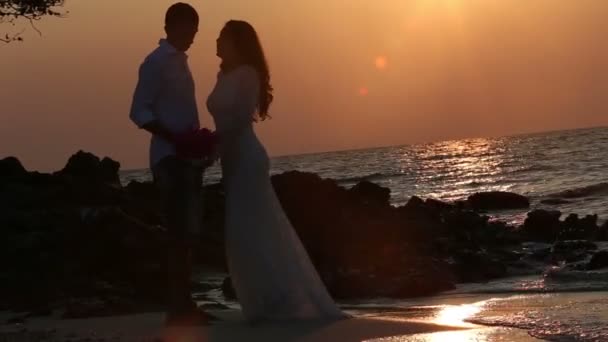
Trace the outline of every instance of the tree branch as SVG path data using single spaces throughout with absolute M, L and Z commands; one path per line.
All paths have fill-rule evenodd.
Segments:
M 43 33 L 38 29 L 34 23 L 35 20 L 40 20 L 44 17 L 64 17 L 66 13 L 57 9 L 64 6 L 64 0 L 0 0 L 0 23 L 7 23 L 14 26 L 17 20 L 22 19 L 29 21 L 31 27 L 40 35 Z M 21 35 L 24 31 L 23 29 L 22 31 L 14 35 L 5 34 L 5 36 L 0 38 L 0 42 L 9 43 L 15 41 L 22 41 Z
M 12 35 L 7 34 L 3 37 L 0 37 L 0 42 L 9 43 L 15 41 L 22 41 L 23 39 L 21 36 L 21 35 L 25 30 L 26 29 L 22 29 L 21 31 L 16 34 Z

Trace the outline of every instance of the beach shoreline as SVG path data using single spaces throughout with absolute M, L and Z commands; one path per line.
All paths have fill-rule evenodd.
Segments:
M 134 315 L 68 320 L 52 317 L 33 319 L 22 325 L 0 326 L 0 341 L 164 341 L 168 342 L 177 341 L 284 341 L 413 341 L 440 341 L 433 338 L 451 337 L 450 341 L 455 337 L 510 334 L 517 329 L 492 328 L 477 326 L 457 326 L 441 325 L 430 321 L 401 319 L 394 317 L 359 317 L 327 324 L 319 323 L 291 323 L 256 326 L 251 326 L 244 322 L 236 310 L 213 312 L 224 320 L 210 326 L 186 328 L 164 328 L 164 314 L 159 312 Z M 6 319 L 6 313 L 1 313 L 0 319 Z M 523 337 L 527 336 L 523 331 L 516 333 Z M 534 339 L 521 339 L 520 342 Z

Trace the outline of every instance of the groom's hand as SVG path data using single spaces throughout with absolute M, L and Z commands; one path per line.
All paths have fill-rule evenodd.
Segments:
M 171 140 L 175 146 L 177 156 L 181 158 L 190 159 L 200 159 L 195 150 L 196 142 L 196 130 L 189 131 L 179 134 L 172 136 Z
M 154 135 L 158 136 L 167 141 L 174 143 L 173 139 L 174 135 L 169 132 L 169 130 L 164 127 L 160 122 L 155 120 L 148 123 L 142 126 L 142 128 Z

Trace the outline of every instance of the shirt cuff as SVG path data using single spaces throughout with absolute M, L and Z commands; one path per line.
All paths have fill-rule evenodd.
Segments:
M 132 121 L 140 128 L 149 123 L 156 120 L 155 114 L 149 111 L 138 111 L 140 112 L 135 112 L 131 117 Z

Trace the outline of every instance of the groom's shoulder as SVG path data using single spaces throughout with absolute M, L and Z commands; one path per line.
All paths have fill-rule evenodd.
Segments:
M 164 50 L 159 47 L 157 47 L 147 55 L 144 59 L 143 63 L 146 64 L 160 64 L 164 63 L 167 59 L 168 55 Z

